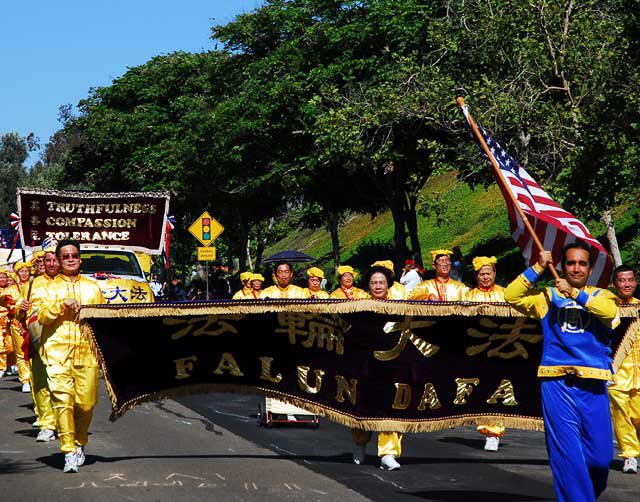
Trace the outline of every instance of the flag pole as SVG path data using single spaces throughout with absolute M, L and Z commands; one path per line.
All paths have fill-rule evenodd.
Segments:
M 493 155 L 488 147 L 473 118 L 467 109 L 466 116 L 473 131 L 489 160 L 494 170 L 495 175 L 500 179 L 505 186 L 507 186 L 507 182 L 502 173 Z M 538 248 L 539 252 L 543 252 L 544 248 L 542 244 L 521 207 L 510 190 L 504 190 L 512 200 L 513 205 L 518 212 L 527 230 L 530 234 Z M 549 269 L 555 280 L 560 278 L 557 271 L 551 262 L 549 265 Z M 462 110 L 466 107 L 464 98 L 457 96 L 456 101 Z

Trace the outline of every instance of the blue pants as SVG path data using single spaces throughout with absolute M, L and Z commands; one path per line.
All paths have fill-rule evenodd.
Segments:
M 560 378 L 543 378 L 541 382 L 542 401 L 547 451 L 553 476 L 555 490 L 559 501 L 574 502 L 583 502 L 594 501 L 606 488 L 609 466 L 613 456 L 613 437 L 608 397 L 605 380 L 583 379 L 568 375 Z

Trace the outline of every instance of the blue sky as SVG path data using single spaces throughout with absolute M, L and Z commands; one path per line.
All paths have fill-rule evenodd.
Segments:
M 253 10 L 262 2 L 257 0 L 58 0 L 33 0 L 29 2 L 3 2 L 0 18 L 0 134 L 13 131 L 23 135 L 34 132 L 43 146 L 60 125 L 57 119 L 59 106 L 70 103 L 74 106 L 89 93 L 90 88 L 109 85 L 111 81 L 125 73 L 128 67 L 140 65 L 154 56 L 179 50 L 193 52 L 214 49 L 214 43 L 210 38 L 210 27 L 215 24 L 226 24 L 240 13 Z M 38 157 L 37 153 L 29 158 L 28 164 L 32 164 Z

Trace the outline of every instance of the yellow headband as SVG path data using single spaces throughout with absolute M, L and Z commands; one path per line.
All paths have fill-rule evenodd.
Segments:
M 483 256 L 475 257 L 472 261 L 473 266 L 475 271 L 479 271 L 482 267 L 487 265 L 494 266 L 497 262 L 496 256 L 489 257 Z
M 431 252 L 432 262 L 435 262 L 436 258 L 441 255 L 451 256 L 454 253 L 450 250 L 446 249 L 439 249 L 437 250 L 432 250 Z
M 252 274 L 252 272 L 247 271 L 240 273 L 240 280 L 243 282 L 247 281 L 249 279 Z
M 260 274 L 255 273 L 251 273 L 249 279 L 250 281 L 259 280 L 263 282 L 265 281 L 264 277 Z
M 12 272 L 11 272 L 7 274 L 9 278 L 10 278 L 15 281 L 13 282 L 18 282 L 18 278 L 16 274 Z
M 343 265 L 343 266 L 338 267 L 337 273 L 339 277 L 346 273 L 349 273 L 353 275 L 354 279 L 356 278 L 358 274 L 351 266 L 347 265 Z
M 375 262 L 370 266 L 374 267 L 379 266 L 379 267 L 383 267 L 389 270 L 394 273 L 394 266 L 392 261 L 390 260 L 381 260 Z
M 314 277 L 316 277 L 324 279 L 325 277 L 323 270 L 317 267 L 312 267 L 307 270 L 307 274 L 309 278 Z

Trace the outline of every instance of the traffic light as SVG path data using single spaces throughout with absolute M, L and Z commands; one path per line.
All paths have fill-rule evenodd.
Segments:
M 202 239 L 206 241 L 207 240 L 211 240 L 211 230 L 210 219 L 208 218 L 203 218 L 202 221 L 203 228 L 202 233 Z

